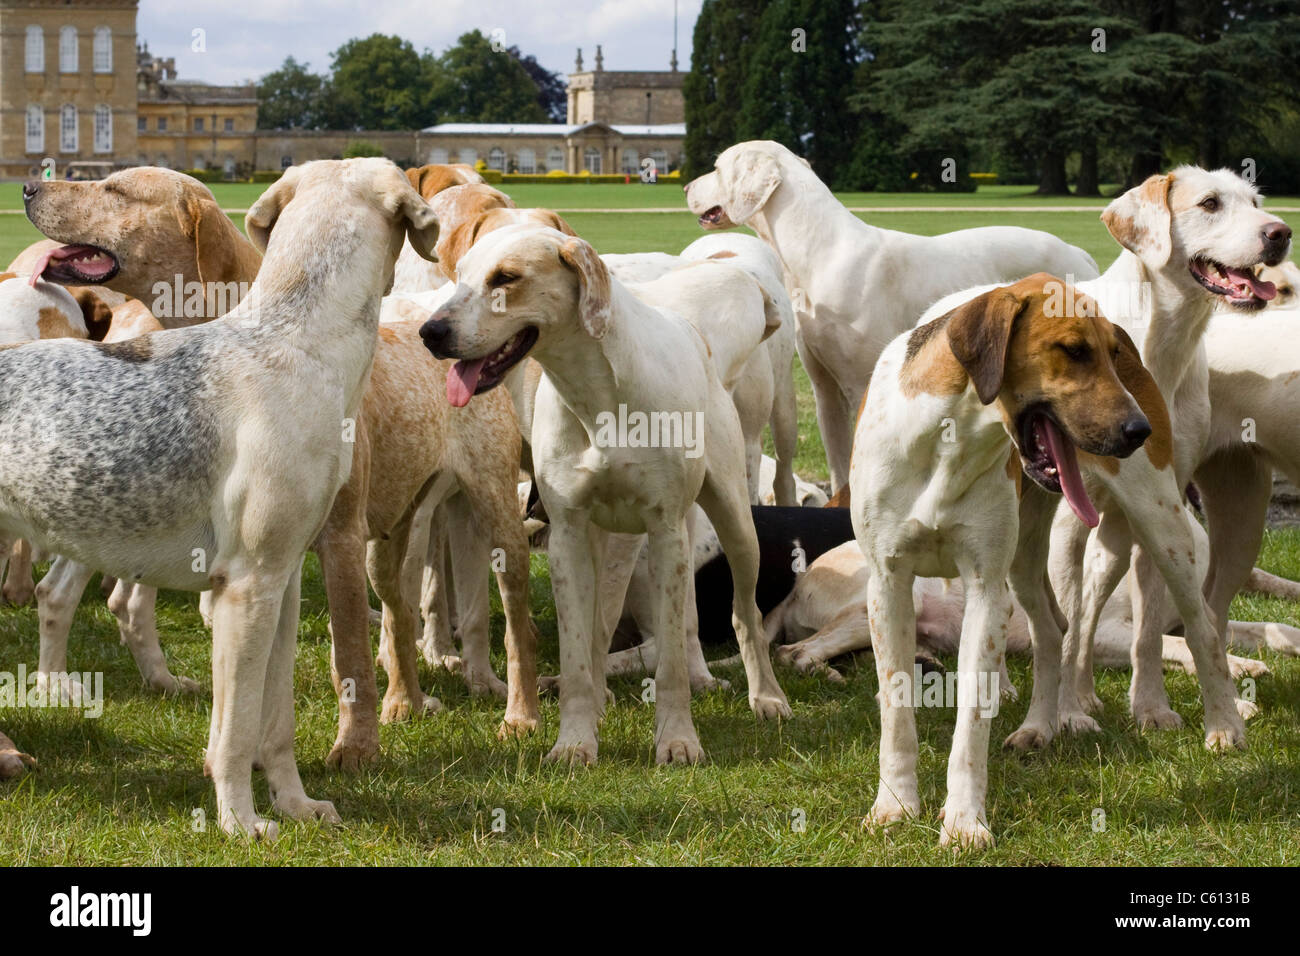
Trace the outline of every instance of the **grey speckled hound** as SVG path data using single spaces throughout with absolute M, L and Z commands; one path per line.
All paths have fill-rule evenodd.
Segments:
M 206 766 L 214 778 L 222 829 L 271 838 L 276 827 L 255 814 L 251 784 L 253 761 L 265 768 L 275 809 L 293 818 L 339 820 L 332 804 L 307 798 L 294 761 L 292 681 L 302 555 L 313 541 L 352 465 L 351 434 L 374 352 L 380 299 L 392 281 L 393 265 L 405 238 L 429 257 L 437 235 L 436 216 L 394 164 L 384 159 L 313 162 L 290 170 L 255 203 L 246 220 L 250 238 L 267 252 L 257 281 L 244 301 L 224 318 L 190 328 L 165 330 L 114 345 L 66 340 L 38 342 L 0 352 L 0 530 L 119 577 L 161 587 L 214 592 L 213 707 Z M 41 224 L 40 185 L 25 188 L 29 217 Z

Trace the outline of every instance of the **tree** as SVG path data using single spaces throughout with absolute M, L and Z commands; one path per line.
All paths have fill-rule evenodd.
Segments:
M 525 70 L 537 88 L 537 102 L 549 119 L 556 123 L 564 123 L 567 119 L 567 85 L 561 74 L 551 72 L 541 65 L 533 55 L 524 56 L 516 45 L 506 50 Z
M 844 104 L 844 91 L 851 89 L 862 58 L 859 4 L 852 0 L 775 0 L 763 10 L 756 39 L 748 53 L 749 66 L 736 125 L 737 139 L 774 139 L 808 159 L 817 173 L 832 186 L 839 187 L 853 160 L 853 149 L 859 137 L 860 119 Z
M 325 118 L 333 129 L 380 129 L 393 130 L 419 128 L 429 124 L 433 119 L 427 85 L 428 75 L 426 63 L 408 41 L 396 36 L 374 34 L 367 38 L 350 40 L 332 54 L 332 71 L 325 95 Z
M 546 122 L 549 116 L 541 104 L 539 88 L 520 59 L 504 51 L 497 51 L 479 30 L 464 34 L 437 60 L 434 66 L 430 102 L 439 121 L 523 123 Z
M 289 55 L 279 69 L 264 75 L 257 85 L 258 107 L 258 129 L 319 129 L 322 122 L 322 98 L 325 81 L 323 77 L 310 71 L 308 64 L 298 62 Z
M 717 155 L 738 140 L 736 123 L 741 110 L 746 76 L 751 67 L 751 51 L 766 0 L 705 0 L 695 24 L 693 35 L 692 68 L 683 80 L 684 114 L 687 129 L 684 144 L 686 176 L 694 177 L 710 169 Z

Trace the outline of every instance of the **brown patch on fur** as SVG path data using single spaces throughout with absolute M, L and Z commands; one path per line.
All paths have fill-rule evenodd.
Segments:
M 946 395 L 958 394 L 966 388 L 969 377 L 953 353 L 945 330 L 952 312 L 915 329 L 909 336 L 905 359 L 899 376 L 903 395 L 911 399 L 919 394 Z M 859 419 L 865 406 L 865 396 L 858 412 Z
M 89 340 L 102 341 L 108 333 L 113 316 L 112 308 L 106 303 L 102 297 L 89 287 L 73 287 L 68 289 L 80 307 L 88 332 Z
M 466 164 L 429 164 L 424 166 L 406 170 L 406 177 L 416 191 L 427 201 L 440 192 L 453 186 L 480 183 L 484 181 L 481 176 Z
M 65 338 L 83 338 L 80 334 L 72 327 L 66 314 L 61 310 L 52 306 L 40 307 L 37 325 L 40 339 Z
M 17 274 L 13 272 L 5 272 L 0 275 L 0 282 L 4 281 L 8 279 L 17 278 Z
M 706 257 L 710 259 L 722 259 L 734 257 L 737 255 L 733 252 L 728 250 L 722 250 Z
M 1018 498 L 1023 492 L 1023 481 L 1024 475 L 1020 460 L 1019 450 L 1013 446 L 1010 453 L 1006 467 L 1007 475 L 1015 484 Z
M 103 343 L 98 343 L 99 347 L 109 356 L 128 363 L 142 363 L 148 361 L 152 358 L 152 344 L 149 336 L 145 335 L 117 342 Z
M 851 501 L 850 485 L 846 483 L 831 496 L 828 501 L 823 507 L 828 508 L 849 508 Z

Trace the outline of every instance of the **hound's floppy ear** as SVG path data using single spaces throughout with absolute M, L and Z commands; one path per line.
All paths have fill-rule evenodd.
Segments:
M 432 164 L 406 170 L 405 174 L 414 189 L 424 198 L 428 200 L 441 191 L 464 182 L 463 178 L 451 167 L 445 165 Z
M 563 218 L 556 213 L 550 210 L 542 209 L 538 211 L 546 222 L 546 224 L 556 229 L 565 235 L 575 237 L 577 235 Z
M 612 311 L 610 278 L 606 266 L 599 258 L 590 244 L 576 236 L 560 246 L 559 255 L 562 262 L 577 273 L 579 293 L 579 318 L 585 330 L 594 338 L 599 339 L 605 334 Z
M 286 205 L 291 201 L 296 191 L 296 186 L 301 174 L 301 168 L 296 166 L 286 169 L 281 177 L 262 194 L 249 210 L 245 219 L 245 229 L 250 239 L 260 252 L 265 252 L 271 232 L 276 221 Z
M 383 200 L 384 208 L 394 215 L 404 218 L 409 241 L 416 252 L 423 258 L 432 262 L 439 261 L 435 251 L 439 228 L 439 223 L 435 212 L 420 194 L 406 181 L 394 178 L 392 186 L 385 189 Z
M 956 308 L 945 316 L 947 336 L 952 352 L 975 385 L 979 400 L 986 405 L 992 403 L 1001 389 L 1004 376 L 1007 352 L 1015 322 L 1029 300 L 1018 296 L 1005 286 L 989 291 Z
M 761 341 L 765 341 L 782 327 L 783 319 L 781 305 L 768 291 L 762 284 L 758 283 L 762 296 L 765 320 L 765 326 Z
M 724 211 L 732 223 L 743 224 L 762 208 L 781 181 L 781 172 L 778 162 L 767 152 L 757 149 L 745 149 L 731 161 L 731 173 Z
M 1113 200 L 1102 213 L 1101 218 L 1111 234 L 1123 247 L 1136 255 L 1153 268 L 1161 268 L 1167 264 L 1172 251 L 1170 191 L 1175 177 L 1171 174 L 1152 177 Z
M 194 241 L 199 281 L 205 285 L 212 281 L 220 281 L 231 274 L 235 268 L 237 258 L 236 237 L 233 226 L 212 197 L 188 195 L 178 210 L 178 216 L 183 234 Z

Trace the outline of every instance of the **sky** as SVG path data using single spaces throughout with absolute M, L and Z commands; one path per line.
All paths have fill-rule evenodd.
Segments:
M 254 80 L 279 66 L 290 55 L 321 73 L 329 72 L 330 53 L 349 39 L 379 33 L 401 35 L 421 51 L 427 48 L 440 54 L 463 33 L 476 29 L 491 37 L 493 30 L 503 30 L 505 47 L 516 45 L 556 73 L 572 72 L 576 48 L 582 47 L 585 69 L 593 69 L 596 43 L 602 44 L 606 70 L 668 70 L 673 40 L 673 0 L 370 0 L 140 0 L 136 34 L 156 56 L 175 57 L 179 78 L 225 84 Z M 678 69 L 688 69 L 692 29 L 702 0 L 678 0 Z M 195 52 L 194 30 L 202 30 L 203 52 Z

